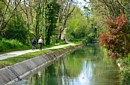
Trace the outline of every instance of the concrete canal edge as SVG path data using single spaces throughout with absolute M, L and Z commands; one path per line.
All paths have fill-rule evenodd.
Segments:
M 37 71 L 42 68 L 43 69 L 49 65 L 49 64 L 58 59 L 62 56 L 69 52 L 77 49 L 78 48 L 82 47 L 84 45 L 78 45 L 62 50 L 49 53 L 39 56 L 23 61 L 7 67 L 0 69 L 0 85 L 8 85 L 12 84 L 17 81 L 19 81 L 30 75 L 35 73 Z

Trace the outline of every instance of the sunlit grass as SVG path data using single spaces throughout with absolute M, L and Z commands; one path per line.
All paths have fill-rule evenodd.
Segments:
M 0 61 L 0 68 L 7 66 L 12 65 L 19 62 L 32 58 L 46 53 L 52 52 L 52 50 L 42 50 L 40 51 L 34 52 L 21 55 L 16 57 L 10 58 L 3 60 Z
M 0 60 L 0 68 L 1 68 L 12 65 L 19 62 L 32 58 L 42 55 L 46 53 L 48 53 L 60 50 L 66 49 L 71 47 L 73 46 L 68 46 L 66 47 L 57 49 L 45 50 L 38 51 L 24 54 L 16 57 L 10 58 L 4 60 Z

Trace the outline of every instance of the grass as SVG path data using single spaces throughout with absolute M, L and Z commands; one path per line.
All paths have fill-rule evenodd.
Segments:
M 0 68 L 1 68 L 12 65 L 19 62 L 32 58 L 46 53 L 52 52 L 52 50 L 42 50 L 40 51 L 34 52 L 21 55 L 16 57 L 10 58 L 4 60 L 0 60 Z
M 23 47 L 21 48 L 17 48 L 11 49 L 7 49 L 3 51 L 0 51 L 0 54 L 3 54 L 4 53 L 16 51 L 27 50 L 32 49 L 28 47 Z
M 73 46 L 68 46 L 66 47 L 57 49 L 45 50 L 38 51 L 30 53 L 27 53 L 16 57 L 10 58 L 4 60 L 0 60 L 0 68 L 1 68 L 12 65 L 25 60 L 36 57 L 40 55 L 44 55 L 43 54 L 56 51 L 61 50 L 72 47 Z

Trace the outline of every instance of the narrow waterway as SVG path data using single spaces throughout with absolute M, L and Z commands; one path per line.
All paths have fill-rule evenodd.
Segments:
M 66 55 L 59 60 L 55 62 L 51 65 L 45 69 L 41 69 L 43 70 L 37 72 L 37 74 L 32 75 L 25 79 L 19 82 L 17 82 L 14 84 L 12 85 L 119 85 L 119 76 L 118 72 L 119 70 L 115 64 L 107 57 L 101 48 L 97 45 L 90 45 L 85 47 L 84 47 L 75 51 L 71 53 Z

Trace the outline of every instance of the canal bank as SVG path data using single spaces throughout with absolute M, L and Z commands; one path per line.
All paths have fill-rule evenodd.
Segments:
M 83 46 L 84 45 L 77 45 L 63 50 L 57 51 L 55 51 L 50 53 L 35 57 L 36 58 L 29 59 L 22 62 L 20 62 L 16 64 L 0 69 L 0 84 L 3 85 L 9 85 L 17 81 L 19 81 L 26 77 L 27 76 L 33 74 L 38 70 L 42 68 L 42 69 L 46 67 L 54 61 L 61 57 L 62 56 L 67 53 Z

